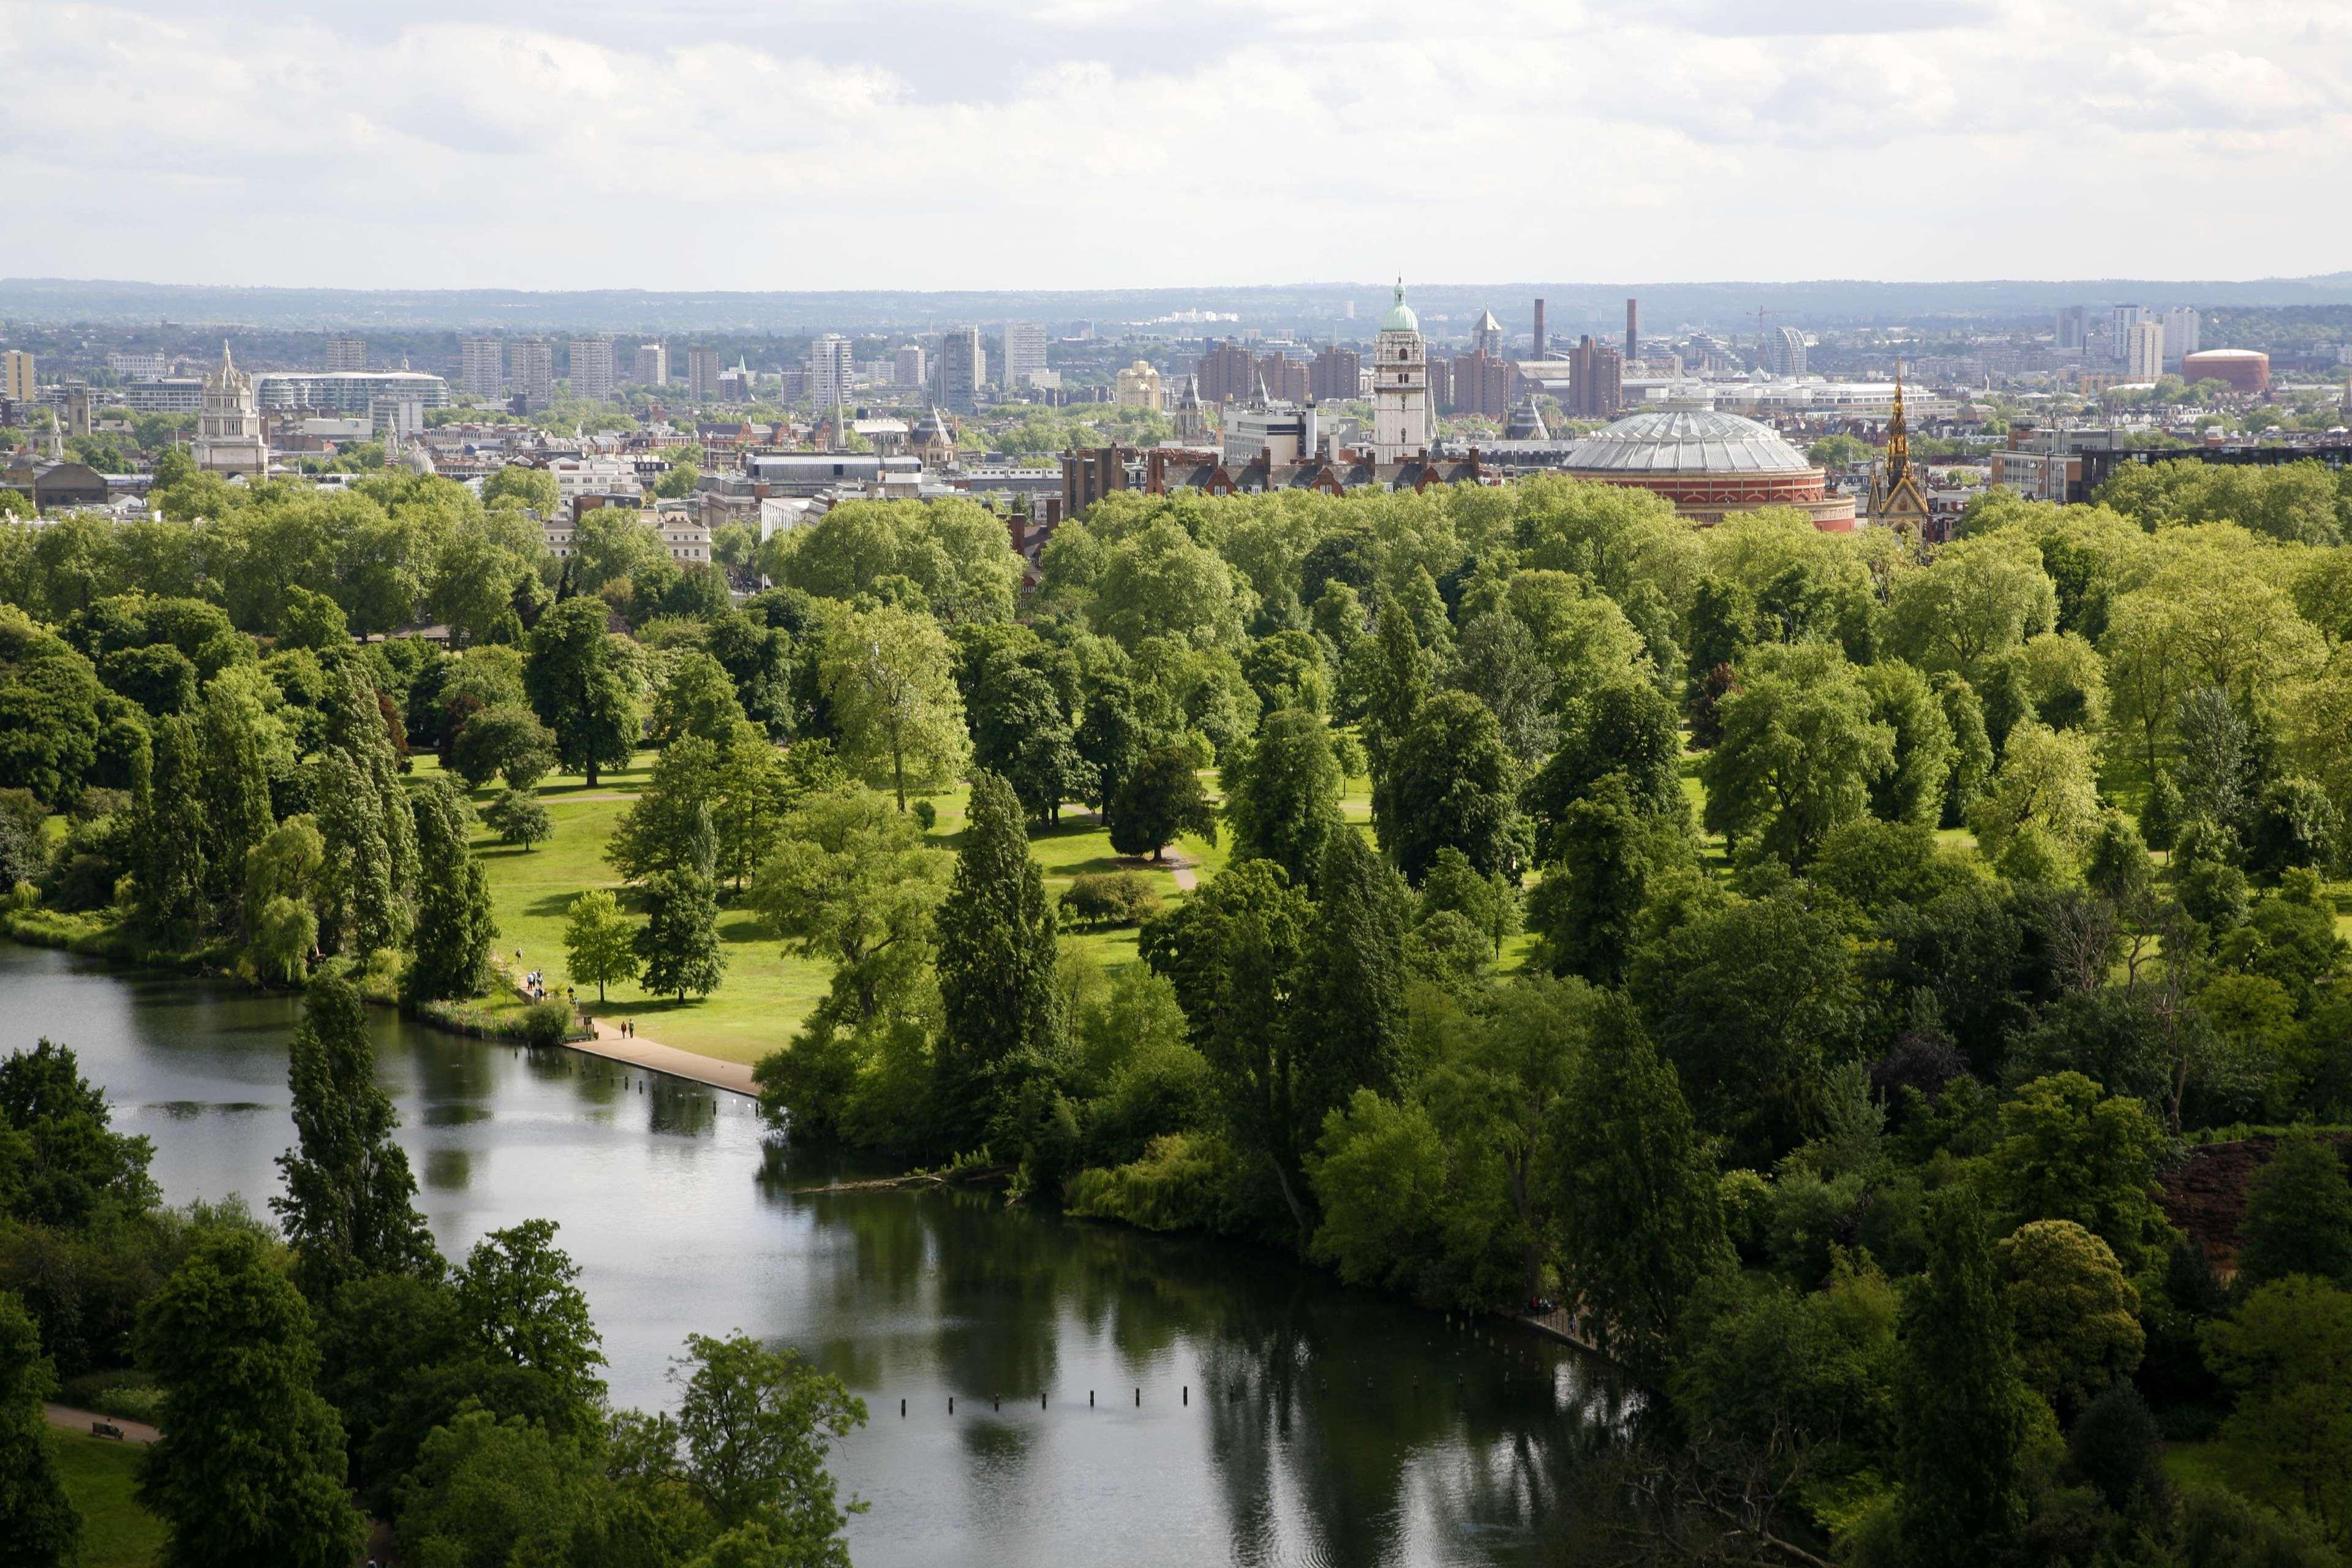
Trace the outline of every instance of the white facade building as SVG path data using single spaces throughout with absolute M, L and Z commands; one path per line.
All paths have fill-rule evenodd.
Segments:
M 2189 307 L 2175 307 L 2167 311 L 2163 320 L 2164 335 L 2163 356 L 2167 363 L 2177 365 L 2183 356 L 2199 352 L 2201 320 L 2199 310 Z
M 109 353 L 107 362 L 110 371 L 124 381 L 135 384 L 150 384 L 163 380 L 170 374 L 170 360 L 161 351 L 143 353 Z
M 1002 384 L 1009 391 L 1029 384 L 1030 378 L 1046 369 L 1046 336 L 1044 323 L 1033 321 L 1007 321 L 1003 328 L 1003 363 L 1002 368 Z
M 573 339 L 570 346 L 570 379 L 573 395 L 588 400 L 601 400 L 610 397 L 617 383 L 613 339 L 604 336 Z
M 636 384 L 656 388 L 667 387 L 669 378 L 668 356 L 666 345 L 658 342 L 640 344 L 635 350 L 632 379 Z
M 909 389 L 923 387 L 926 381 L 926 354 L 922 346 L 910 344 L 898 348 L 893 357 L 893 384 L 896 387 Z
M 330 372 L 351 371 L 363 371 L 367 369 L 367 349 L 364 338 L 353 336 L 331 336 L 326 340 L 323 369 Z
M 2165 324 L 2159 320 L 2145 319 L 2134 323 L 2128 330 L 2125 377 L 2131 382 L 2154 382 L 2162 374 L 2166 345 Z
M 252 378 L 236 369 L 226 340 L 219 363 L 205 379 L 197 434 L 192 445 L 192 455 L 199 469 L 257 480 L 267 478 L 270 455 L 263 433 Z
M 1376 462 L 1393 463 L 1424 452 L 1433 437 L 1424 341 L 1415 314 L 1406 303 L 1401 279 L 1396 286 L 1394 302 L 1382 322 L 1373 354 L 1373 452 Z
M 311 409 L 355 414 L 370 412 L 380 398 L 416 402 L 426 407 L 445 407 L 450 403 L 447 384 L 440 375 L 413 371 L 259 373 L 251 378 L 257 406 L 266 410 Z
M 535 337 L 516 339 L 509 346 L 509 362 L 515 388 L 524 395 L 527 407 L 535 410 L 547 408 L 552 400 L 554 386 L 553 344 L 547 340 Z
M 851 340 L 838 333 L 823 333 L 814 341 L 808 364 L 808 388 L 819 410 L 828 409 L 837 401 L 846 401 L 851 395 L 856 376 Z

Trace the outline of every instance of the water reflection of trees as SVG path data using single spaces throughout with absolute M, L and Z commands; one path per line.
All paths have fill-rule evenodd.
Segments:
M 1138 1384 L 1187 1342 L 1202 1370 L 1199 1399 L 1235 1562 L 1394 1563 L 1413 1549 L 1408 1531 L 1443 1542 L 1480 1541 L 1480 1556 L 1537 1554 L 1536 1531 L 1552 1535 L 1577 1511 L 1577 1474 L 1617 1439 L 1621 1394 L 1570 1351 L 1528 1337 L 1475 1340 L 1440 1317 L 1339 1287 L 1276 1255 L 1007 1209 L 994 1194 L 908 1191 L 791 1195 L 780 1154 L 768 1171 L 771 1201 L 803 1205 L 821 1242 L 850 1250 L 847 1265 L 823 1274 L 830 1333 L 812 1352 L 857 1387 L 888 1387 L 899 1353 L 929 1363 L 960 1400 L 1077 1398 L 1084 1391 L 1057 1386 L 1064 1323 L 1111 1346 Z M 975 1423 L 962 1440 L 972 1460 L 998 1470 L 1024 1458 L 1030 1439 L 1010 1424 Z

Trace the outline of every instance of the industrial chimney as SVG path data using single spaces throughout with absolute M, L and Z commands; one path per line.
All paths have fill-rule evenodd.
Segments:
M 1626 301 L 1623 360 L 1629 367 L 1639 357 L 1638 345 L 1638 300 L 1629 296 Z
M 1539 362 L 1547 359 L 1547 341 L 1545 300 L 1537 298 L 1534 301 L 1533 317 L 1533 336 L 1531 359 Z

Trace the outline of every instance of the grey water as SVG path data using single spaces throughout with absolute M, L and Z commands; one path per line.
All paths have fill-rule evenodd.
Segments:
M 557 1221 L 603 1334 L 614 1402 L 653 1408 L 675 1401 L 667 1373 L 688 1333 L 741 1331 L 800 1350 L 866 1400 L 871 1420 L 833 1451 L 841 1489 L 871 1503 L 848 1527 L 859 1568 L 1083 1563 L 1529 1564 L 1554 1560 L 1574 1521 L 1579 1476 L 1618 1430 L 1623 1398 L 1604 1369 L 1568 1348 L 1490 1321 L 1473 1335 L 1460 1320 L 1346 1288 L 1274 1252 L 1075 1221 L 980 1194 L 901 1190 L 809 1195 L 832 1173 L 772 1135 L 740 1097 L 564 1051 L 533 1053 L 432 1030 L 385 1013 L 374 1025 L 381 1082 L 396 1103 L 424 1212 L 444 1252 L 457 1258 L 487 1231 L 540 1215 Z M 259 1213 L 280 1188 L 273 1159 L 293 1141 L 284 1075 L 296 1001 L 0 942 L 0 1055 L 46 1037 L 72 1047 L 114 1104 L 117 1128 L 153 1140 L 153 1172 L 169 1203 L 240 1194 Z

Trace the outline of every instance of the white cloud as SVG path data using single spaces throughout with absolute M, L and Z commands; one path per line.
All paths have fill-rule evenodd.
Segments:
M 365 286 L 779 288 L 1090 286 L 1387 276 L 1580 279 L 1816 276 L 2248 275 L 2344 267 L 2352 218 L 2322 195 L 2352 174 L 2352 9 L 2323 0 L 2138 4 L 2126 0 L 1566 0 L 1457 7 L 1443 19 L 1401 0 L 1304 0 L 1279 8 L 1221 0 L 1180 8 L 1136 0 L 820 3 L 752 10 L 694 0 L 618 6 L 526 0 L 499 9 L 421 0 L 391 16 L 231 2 L 67 6 L 0 0 L 0 179 L 17 195 L 0 273 Z

